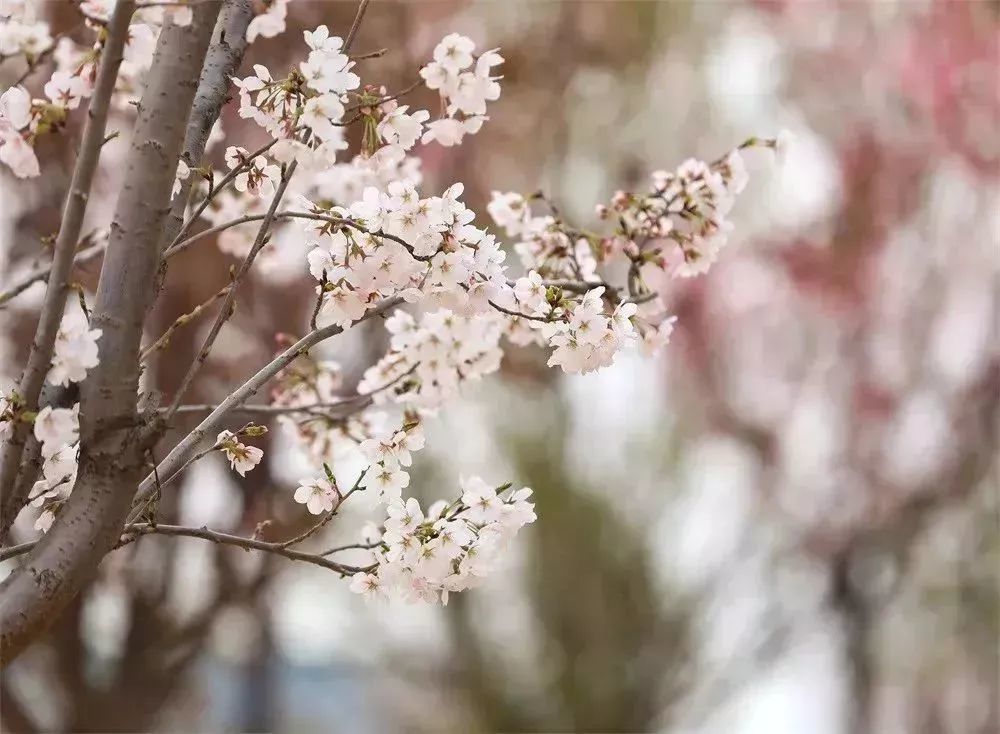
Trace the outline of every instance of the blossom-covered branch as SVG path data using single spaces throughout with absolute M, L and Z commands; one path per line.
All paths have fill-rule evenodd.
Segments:
M 654 171 L 645 191 L 619 192 L 597 207 L 593 226 L 569 222 L 544 194 L 494 193 L 486 210 L 517 258 L 508 263 L 508 248 L 464 202 L 461 181 L 434 192 L 424 186 L 419 155 L 426 147 L 463 145 L 489 121 L 488 108 L 501 94 L 503 56 L 497 48 L 478 51 L 473 39 L 454 33 L 446 35 L 415 74 L 419 83 L 395 92 L 365 78 L 365 60 L 382 54 L 349 54 L 368 3 L 364 0 L 344 40 L 322 25 L 303 34 L 302 61 L 283 71 L 252 64 L 252 75 L 234 76 L 247 43 L 283 32 L 288 0 L 275 0 L 254 16 L 247 0 L 226 0 L 217 25 L 218 3 L 144 4 L 124 46 L 160 29 L 148 93 L 169 88 L 184 108 L 165 110 L 162 98 L 140 105 L 130 162 L 106 253 L 93 319 L 80 309 L 41 317 L 58 325 L 40 374 L 56 386 L 82 382 L 83 407 L 37 407 L 37 392 L 0 396 L 0 433 L 35 436 L 44 460 L 29 497 L 42 511 L 35 526 L 50 533 L 28 559 L 33 568 L 52 569 L 83 542 L 97 550 L 73 572 L 92 566 L 113 546 L 149 534 L 185 535 L 270 552 L 352 574 L 351 589 L 369 595 L 392 591 L 413 600 L 446 602 L 449 594 L 477 584 L 522 526 L 536 519 L 528 490 L 463 478 L 459 499 L 439 501 L 424 511 L 407 490 L 414 456 L 425 444 L 423 429 L 468 384 L 498 371 L 507 345 L 536 344 L 548 350 L 548 364 L 574 374 L 606 368 L 627 348 L 654 354 L 667 343 L 675 322 L 659 292 L 673 279 L 706 273 L 726 244 L 733 201 L 748 183 L 741 152 L 751 147 L 781 148 L 782 141 L 752 139 L 711 163 L 689 159 L 673 170 Z M 156 523 L 156 497 L 195 462 L 220 453 L 241 477 L 258 466 L 264 453 L 249 440 L 267 430 L 258 424 L 226 428 L 233 412 L 271 419 L 292 436 L 315 468 L 291 494 L 317 522 L 283 544 Z M 301 290 L 314 307 L 301 339 L 282 338 L 282 350 L 215 405 L 183 405 L 184 397 L 230 320 L 243 284 L 289 241 L 305 242 Z M 140 348 L 147 312 L 162 282 L 168 260 L 210 236 L 240 261 L 225 287 Z M 0 113 L 1 159 L 19 175 L 30 175 L 28 155 L 56 106 L 68 111 L 89 93 L 83 75 L 56 73 L 44 89 L 51 103 L 35 104 L 23 89 L 6 95 Z M 222 302 L 197 354 L 165 408 L 137 391 L 141 359 L 169 350 L 171 335 L 217 300 Z M 316 354 L 313 347 L 374 317 L 383 317 L 389 345 L 346 399 L 339 363 Z M 317 557 L 290 549 L 320 534 L 347 498 L 358 493 L 386 510 L 381 528 Z M 213 127 L 230 90 L 239 114 L 266 134 L 267 142 L 251 150 Z M 102 66 L 110 54 L 106 0 L 88 0 L 82 9 L 97 32 Z M 55 293 L 72 266 L 78 230 L 67 248 L 57 249 L 47 293 Z M 208 414 L 172 447 L 159 447 L 177 415 Z M 322 557 L 350 549 L 369 552 L 370 565 L 350 568 Z M 350 454 L 363 465 L 345 493 L 334 470 Z M 101 511 L 99 538 L 73 535 L 94 506 Z M 20 573 L 15 580 L 24 608 L 43 608 Z M 206 151 L 215 137 L 228 140 L 218 168 Z M 347 131 L 354 127 L 361 144 L 350 155 Z M 114 492 L 88 506 L 101 485 L 114 486 Z M 270 385 L 268 404 L 247 404 Z M 60 599 L 76 582 L 59 579 Z M 128 83 L 114 97 L 120 104 L 130 91 Z M 151 456 L 166 455 L 150 472 Z

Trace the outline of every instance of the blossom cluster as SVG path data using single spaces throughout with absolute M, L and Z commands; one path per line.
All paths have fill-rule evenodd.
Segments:
M 376 430 L 369 413 L 356 413 L 348 417 L 332 416 L 330 411 L 343 400 L 339 392 L 343 386 L 342 369 L 336 361 L 317 359 L 313 354 L 304 354 L 280 373 L 271 392 L 271 404 L 276 407 L 289 408 L 300 408 L 301 412 L 292 411 L 277 418 L 278 422 L 292 434 L 297 445 L 303 448 L 310 460 L 317 464 L 328 462 L 337 463 L 346 456 L 366 437 Z M 286 338 L 278 341 L 283 346 L 289 346 Z M 361 436 L 357 441 L 350 438 Z M 321 411 L 317 406 L 326 408 Z
M 253 65 L 254 74 L 234 81 L 240 96 L 239 116 L 252 120 L 280 142 L 271 153 L 284 163 L 296 158 L 306 167 L 319 168 L 334 163 L 337 153 L 346 148 L 341 122 L 345 112 L 346 93 L 359 87 L 361 79 L 352 70 L 355 64 L 343 51 L 343 39 L 329 34 L 328 28 L 323 24 L 314 30 L 304 32 L 305 41 L 310 50 L 307 59 L 285 77 L 276 79 L 266 67 L 260 64 Z
M 87 370 L 96 366 L 99 360 L 97 340 L 103 334 L 101 329 L 90 329 L 86 314 L 80 309 L 71 308 L 64 316 L 60 324 L 54 345 L 51 367 L 47 375 L 47 381 L 51 384 L 65 387 L 74 382 L 81 382 L 86 376 Z
M 39 443 L 43 460 L 41 475 L 31 489 L 31 505 L 45 508 L 36 521 L 35 528 L 46 532 L 54 520 L 56 507 L 69 495 L 75 482 L 78 465 L 79 447 L 79 403 L 70 409 L 47 406 L 40 410 L 34 420 L 33 433 Z
M 534 213 L 529 199 L 515 192 L 494 192 L 487 209 L 495 224 L 517 241 L 512 245 L 528 275 L 516 280 L 513 290 L 517 311 L 508 335 L 517 343 L 543 343 L 553 349 L 548 363 L 570 373 L 591 371 L 610 365 L 619 350 L 637 343 L 646 355 L 656 354 L 669 341 L 677 318 L 665 313 L 660 296 L 646 284 L 654 272 L 682 278 L 706 273 L 726 243 L 732 225 L 726 218 L 737 195 L 747 186 L 747 172 L 739 149 L 757 145 L 775 147 L 774 141 L 751 140 L 712 164 L 690 159 L 672 172 L 657 171 L 652 174 L 650 190 L 642 194 L 616 192 L 609 204 L 596 207 L 599 218 L 617 223 L 612 233 L 604 234 L 567 225 L 554 210 L 543 214 Z M 629 268 L 625 289 L 609 287 L 598 272 L 614 266 L 617 261 Z
M 40 63 L 43 55 L 50 52 L 55 64 L 49 77 L 42 87 L 44 97 L 33 98 L 23 86 L 16 85 L 5 91 L 0 99 L 0 160 L 19 178 L 37 177 L 40 170 L 34 147 L 37 140 L 44 135 L 58 133 L 66 126 L 71 112 L 92 94 L 105 39 L 102 28 L 114 4 L 106 0 L 88 0 L 79 7 L 85 18 L 85 27 L 95 35 L 90 46 L 79 44 L 67 35 L 54 42 L 46 22 L 35 20 L 35 4 L 21 0 L 4 4 L 0 34 L 0 58 L 23 55 L 31 70 Z M 167 12 L 164 6 L 157 5 L 141 9 L 142 22 L 131 23 L 118 75 L 113 100 L 120 109 L 127 109 L 141 88 L 141 78 L 151 62 L 158 26 L 169 16 L 175 21 L 190 21 L 190 7 L 179 3 Z
M 421 69 L 420 74 L 428 88 L 439 92 L 445 104 L 446 116 L 428 124 L 426 133 L 421 138 L 422 142 L 436 141 L 445 147 L 461 144 L 465 135 L 477 133 L 488 118 L 486 114 L 486 102 L 498 100 L 501 90 L 499 78 L 492 74 L 493 67 L 500 65 L 504 60 L 495 48 L 475 57 L 475 43 L 470 39 L 455 32 L 446 36 L 435 48 L 433 54 L 434 60 Z
M 386 597 L 399 592 L 409 602 L 447 602 L 449 594 L 475 587 L 495 567 L 498 559 L 520 528 L 536 519 L 533 504 L 527 500 L 532 492 L 527 487 L 511 492 L 508 487 L 494 488 L 478 477 L 471 477 L 460 482 L 464 494 L 455 502 L 439 501 L 430 506 L 425 516 L 416 498 L 396 499 L 389 503 L 383 533 L 373 542 L 374 566 L 353 576 L 350 585 L 351 591 L 370 597 Z
M 255 8 L 262 9 L 249 23 L 246 33 L 246 40 L 251 43 L 258 37 L 272 38 L 283 32 L 286 26 L 287 8 L 290 0 L 270 0 L 270 2 L 255 4 Z
M 359 386 L 360 391 L 373 391 L 378 385 L 394 384 L 394 389 L 380 392 L 375 397 L 376 402 L 383 403 L 391 401 L 411 408 L 422 414 L 433 414 L 468 381 L 475 381 L 499 369 L 502 357 L 500 342 L 503 331 L 502 320 L 495 314 L 488 313 L 463 316 L 446 309 L 442 309 L 423 314 L 419 321 L 406 311 L 398 309 L 385 323 L 391 337 L 389 351 L 375 364 L 367 369 Z
M 226 457 L 230 463 L 231 468 L 241 476 L 245 476 L 247 471 L 251 470 L 258 465 L 263 456 L 263 451 L 259 448 L 244 444 L 239 440 L 240 435 L 228 430 L 224 430 L 218 434 L 216 446 Z
M 33 123 L 37 131 L 37 119 L 30 96 L 23 87 L 15 86 L 0 94 L 0 162 L 8 166 L 17 177 L 22 178 L 38 176 L 40 172 L 38 162 L 33 148 L 29 141 L 34 133 L 30 129 Z
M 308 255 L 311 274 L 320 282 L 323 315 L 333 322 L 346 327 L 361 317 L 381 297 L 399 294 L 412 303 L 429 296 L 436 304 L 475 312 L 489 310 L 489 300 L 507 288 L 502 262 L 506 256 L 493 237 L 470 224 L 475 215 L 458 199 L 464 187 L 457 183 L 439 196 L 420 198 L 414 185 L 393 181 L 385 194 L 370 186 L 364 191 L 363 198 L 347 207 L 322 208 L 305 199 L 304 208 L 319 218 L 308 226 L 312 248 Z
M 422 427 L 418 421 L 412 420 L 390 428 L 388 421 L 381 420 L 378 428 L 373 426 L 363 437 L 347 435 L 355 441 L 361 456 L 365 458 L 365 467 L 358 478 L 356 485 L 357 490 L 366 491 L 374 504 L 382 504 L 401 497 L 403 489 L 409 486 L 410 478 L 407 468 L 412 465 L 412 453 L 423 448 L 425 443 Z M 332 474 L 328 471 L 325 477 L 302 479 L 294 495 L 295 502 L 306 505 L 310 513 L 319 514 L 333 510 L 342 498 Z
M 53 42 L 48 23 L 37 19 L 37 3 L 27 0 L 5 0 L 0 13 L 0 56 L 5 57 L 24 56 L 30 63 L 52 47 Z
M 257 152 L 233 143 L 224 149 L 225 170 L 216 172 L 210 160 L 177 162 L 173 196 L 192 178 L 200 213 L 219 233 L 220 249 L 247 257 L 262 216 L 288 186 L 288 201 L 274 223 L 306 247 L 294 260 L 311 274 L 316 295 L 313 324 L 346 329 L 373 313 L 387 312 L 388 351 L 364 372 L 355 395 L 344 396 L 340 365 L 302 353 L 278 375 L 271 397 L 279 418 L 323 473 L 301 479 L 291 496 L 323 524 L 353 492 L 361 492 L 388 512 L 381 532 L 370 540 L 374 563 L 352 579 L 351 589 L 367 595 L 399 593 L 411 600 L 447 602 L 448 594 L 478 584 L 520 528 L 536 519 L 529 489 L 496 488 L 475 477 L 463 481 L 460 499 L 436 503 L 424 513 L 416 499 L 406 497 L 414 452 L 424 448 L 423 425 L 466 385 L 500 369 L 504 341 L 548 348 L 548 364 L 571 374 L 608 367 L 623 349 L 637 347 L 651 355 L 668 342 L 675 323 L 651 283 L 704 273 L 716 259 L 732 226 L 726 216 L 748 180 L 740 150 L 757 144 L 777 148 L 776 141 L 751 140 L 713 163 L 689 160 L 673 171 L 656 171 L 644 193 L 618 192 L 596 211 L 606 232 L 573 227 L 545 197 L 495 192 L 487 208 L 494 223 L 510 238 L 519 263 L 509 264 L 505 247 L 461 200 L 465 187 L 457 182 L 440 193 L 422 192 L 421 160 L 412 153 L 419 144 L 459 145 L 487 121 L 487 105 L 501 97 L 499 49 L 477 53 L 473 40 L 456 32 L 442 38 L 412 88 L 396 93 L 362 80 L 343 40 L 323 25 L 303 33 L 307 57 L 281 76 L 256 63 L 251 74 L 234 80 L 240 117 L 255 122 L 272 140 Z M 51 46 L 55 67 L 38 100 L 18 86 L 0 96 L 0 159 L 20 176 L 38 175 L 33 145 L 38 136 L 58 130 L 91 91 L 106 35 L 99 31 L 91 48 L 62 37 L 54 47 L 46 29 L 25 23 L 0 33 L 0 43 L 28 57 Z M 33 420 L 45 463 L 31 500 L 47 508 L 38 526 L 44 528 L 74 481 L 79 444 L 75 409 L 45 407 Z M 191 2 L 143 7 L 131 29 L 113 103 L 125 111 L 151 56 L 157 30 L 164 22 L 191 23 Z M 80 381 L 97 362 L 97 331 L 76 311 L 60 327 L 48 380 L 58 386 Z M 267 430 L 250 423 L 239 431 L 223 430 L 207 453 L 218 450 L 241 477 L 260 463 L 263 451 L 243 441 Z M 273 37 L 285 29 L 288 0 L 272 0 L 257 7 L 246 38 Z M 352 490 L 343 493 L 330 466 L 349 454 L 363 463 Z M 113 9 L 113 0 L 85 0 L 80 6 L 90 28 L 98 31 Z M 402 99 L 421 84 L 440 98 L 439 116 Z M 21 418 L 14 394 L 0 398 L 0 432 Z M 346 129 L 360 126 L 360 148 L 348 159 Z M 283 244 L 276 238 L 260 240 L 271 254 Z M 387 299 L 406 303 L 389 313 Z M 624 272 L 624 283 L 614 286 L 611 276 Z

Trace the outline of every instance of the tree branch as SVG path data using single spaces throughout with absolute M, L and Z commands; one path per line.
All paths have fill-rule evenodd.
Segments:
M 41 390 L 51 363 L 53 349 L 67 298 L 66 285 L 72 268 L 90 191 L 103 143 L 108 111 L 128 35 L 128 30 L 135 4 L 129 0 L 123 0 L 116 5 L 107 27 L 107 34 L 88 111 L 82 139 L 56 240 L 50 274 L 41 313 L 28 359 L 17 390 L 27 411 L 36 411 Z M 4 538 L 13 518 L 7 508 L 17 503 L 10 497 L 14 487 L 26 438 L 30 430 L 30 424 L 19 420 L 4 447 L 0 468 L 0 541 Z
M 268 234 L 279 206 L 290 181 L 296 172 L 298 161 L 293 159 L 283 170 L 280 182 L 274 194 L 268 210 L 260 226 L 255 241 L 236 274 L 226 295 L 217 317 L 203 343 L 196 358 L 185 375 L 166 414 L 165 420 L 169 421 L 180 405 L 184 395 L 200 368 L 207 358 L 222 328 L 232 314 L 238 287 L 249 271 L 256 256 L 269 239 Z M 370 0 L 362 0 L 351 28 L 344 42 L 343 53 L 347 53 L 353 43 Z
M 210 307 L 212 303 L 221 298 L 232 288 L 231 284 L 226 286 L 206 300 L 187 313 L 183 314 L 173 321 L 169 327 L 153 342 L 141 351 L 140 360 L 145 360 L 155 352 L 166 347 L 176 330 L 193 320 Z
M 293 161 L 284 171 L 266 214 L 259 228 L 255 241 L 232 280 L 219 312 L 196 357 L 190 366 L 175 394 L 165 418 L 168 422 L 181 403 L 183 397 L 203 363 L 205 362 L 222 328 L 233 312 L 237 289 L 249 271 L 258 253 L 269 240 L 268 234 L 278 207 L 297 166 L 297 161 Z
M 309 333 L 263 367 L 252 377 L 231 394 L 202 421 L 198 426 L 183 438 L 157 466 L 157 471 L 161 476 L 174 474 L 184 463 L 188 455 L 195 450 L 200 443 L 219 429 L 227 415 L 258 393 L 261 388 L 298 357 L 317 344 L 342 332 L 342 328 L 336 325 L 328 325 Z M 133 504 L 141 507 L 155 492 L 155 477 L 151 472 L 140 484 Z M 359 319 L 357 323 L 385 312 L 402 302 L 400 296 L 386 299 Z M 136 519 L 141 512 L 136 514 L 134 510 L 131 520 Z
M 206 55 L 197 91 L 187 125 L 183 157 L 190 166 L 198 166 L 203 158 L 208 139 L 226 101 L 231 77 L 239 67 L 247 46 L 246 30 L 254 14 L 251 0 L 225 0 L 217 24 L 213 40 Z M 195 176 L 191 175 L 182 182 L 179 193 L 173 199 L 170 216 L 163 233 L 161 249 L 174 241 L 184 224 L 184 214 Z
M 182 28 L 168 21 L 161 31 L 137 118 L 102 269 L 91 323 L 104 331 L 99 341 L 100 361 L 82 385 L 81 418 L 81 452 L 77 483 L 51 530 L 37 544 L 26 562 L 0 584 L 0 663 L 6 664 L 20 653 L 34 637 L 47 627 L 95 571 L 104 555 L 117 544 L 135 485 L 144 472 L 146 448 L 143 435 L 134 429 L 137 419 L 138 356 L 144 321 L 153 296 L 162 233 L 186 125 L 202 65 L 220 7 L 218 1 L 197 4 L 191 26 Z M 50 290 L 62 281 L 58 276 L 50 279 Z
M 221 532 L 204 527 L 197 528 L 185 526 L 143 523 L 135 523 L 125 526 L 123 533 L 126 538 L 120 545 L 130 544 L 139 536 L 150 535 L 159 535 L 197 538 L 220 544 L 238 547 L 248 550 L 257 550 L 282 556 L 288 559 L 317 565 L 345 576 L 366 570 L 364 568 L 347 565 L 329 560 L 319 555 L 296 551 L 283 542 L 269 542 Z M 0 550 L 0 561 L 5 561 L 28 552 L 42 541 L 32 541 Z
M 0 307 L 22 293 L 35 283 L 48 280 L 53 267 L 53 263 L 48 263 L 34 269 L 0 294 Z M 106 241 L 98 241 L 75 252 L 71 267 L 84 264 L 94 259 L 105 251 Z

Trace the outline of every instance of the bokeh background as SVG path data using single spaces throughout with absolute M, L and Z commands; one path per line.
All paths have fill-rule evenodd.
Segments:
M 747 154 L 752 181 L 733 212 L 733 243 L 707 277 L 673 284 L 666 299 L 680 318 L 672 345 L 655 361 L 627 357 L 596 375 L 568 377 L 546 369 L 541 352 L 512 348 L 499 375 L 473 388 L 432 422 L 411 488 L 422 498 L 449 494 L 460 472 L 534 487 L 539 520 L 523 532 L 509 562 L 480 590 L 453 597 L 448 607 L 366 604 L 327 572 L 197 541 L 147 539 L 109 557 L 97 579 L 42 640 L 0 677 L 4 731 L 552 732 L 662 732 L 690 734 L 991 734 L 1000 730 L 998 641 L 1000 633 L 1000 511 L 998 489 L 1000 194 L 1000 3 L 951 1 L 377 2 L 369 10 L 355 49 L 391 51 L 365 64 L 363 78 L 402 88 L 439 38 L 454 29 L 505 55 L 503 92 L 482 132 L 460 148 L 423 150 L 424 191 L 462 181 L 482 223 L 490 190 L 545 191 L 577 222 L 592 221 L 593 205 L 690 156 L 712 159 L 747 137 L 792 130 L 796 142 L 781 167 L 764 154 Z M 263 465 L 241 481 L 218 461 L 202 461 L 160 508 L 165 517 L 248 533 L 267 518 L 277 538 L 308 526 L 290 491 L 303 465 L 279 431 L 271 431 Z M 193 395 L 209 402 L 274 349 L 275 332 L 300 332 L 312 301 L 304 264 L 291 236 L 280 240 L 246 291 Z M 6 282 L 45 257 L 39 238 L 54 231 L 73 158 L 65 140 L 41 150 L 49 171 L 32 183 L 1 179 L 0 274 Z M 224 285 L 232 257 L 211 246 L 193 248 L 175 263 L 157 307 L 158 331 Z M 300 30 L 324 23 L 344 34 L 356 4 L 295 0 L 287 34 L 255 45 L 250 58 L 281 70 L 301 55 Z M 37 287 L 1 311 L 0 373 L 16 378 L 42 294 Z M 379 326 L 366 327 L 326 347 L 344 365 L 349 385 L 386 345 Z M 170 393 L 203 337 L 197 326 L 179 332 L 149 376 L 150 385 Z M 116 145 L 111 144 L 89 217 L 92 227 L 105 226 L 113 203 Z M 318 544 L 352 540 L 368 515 L 355 509 L 331 524 Z M 68 4 L 42 5 L 58 30 L 79 21 Z M 222 121 L 234 141 L 244 129 L 231 106 Z M 33 534 L 28 511 L 16 527 L 22 541 Z M 99 271 L 92 262 L 78 277 L 92 287 Z

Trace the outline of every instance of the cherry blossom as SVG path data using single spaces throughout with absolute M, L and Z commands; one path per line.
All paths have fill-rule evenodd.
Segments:
M 0 55 L 5 57 L 21 55 L 36 56 L 50 48 L 53 41 L 47 23 L 36 19 L 36 5 L 28 0 L 6 0 L 0 12 L 0 48 Z
M 668 343 L 676 321 L 651 285 L 704 274 L 726 247 L 732 206 L 749 181 L 742 155 L 750 147 L 769 147 L 782 154 L 786 139 L 748 141 L 713 162 L 688 159 L 672 170 L 653 171 L 644 190 L 618 193 L 598 207 L 595 228 L 568 222 L 544 195 L 494 191 L 486 211 L 505 243 L 464 203 L 462 182 L 432 191 L 424 182 L 416 145 L 461 146 L 489 120 L 488 106 L 500 97 L 504 58 L 496 47 L 478 54 L 473 39 L 454 32 L 443 37 L 418 73 L 423 83 L 396 92 L 362 77 L 364 55 L 352 60 L 342 39 L 321 24 L 296 42 L 301 53 L 285 68 L 251 64 L 252 73 L 231 80 L 239 114 L 271 138 L 256 154 L 214 127 L 211 141 L 226 140 L 224 171 L 213 171 L 211 158 L 177 160 L 172 197 L 189 183 L 192 194 L 184 222 L 218 230 L 220 249 L 262 267 L 285 248 L 315 301 L 309 328 L 345 330 L 378 313 L 390 338 L 385 352 L 366 369 L 354 392 L 346 392 L 340 364 L 304 350 L 283 364 L 269 395 L 279 423 L 316 470 L 300 480 L 291 497 L 311 515 L 325 515 L 311 532 L 320 529 L 356 491 L 385 512 L 380 524 L 364 530 L 364 546 L 370 562 L 351 576 L 350 589 L 364 596 L 446 604 L 450 594 L 474 587 L 493 571 L 518 530 L 536 519 L 530 489 L 494 485 L 474 476 L 460 479 L 457 491 L 426 508 L 407 495 L 415 453 L 425 447 L 424 426 L 470 383 L 498 372 L 507 342 L 542 346 L 549 365 L 572 374 L 607 368 L 625 348 L 653 355 Z M 85 43 L 63 37 L 52 50 L 55 67 L 33 96 L 19 85 L 0 94 L 0 160 L 20 178 L 39 175 L 35 140 L 64 130 L 93 90 L 113 0 L 86 0 L 79 6 L 88 18 Z M 8 434 L 17 420 L 32 420 L 42 459 L 31 502 L 42 510 L 35 528 L 46 531 L 75 484 L 80 449 L 78 408 L 46 406 L 32 414 L 13 390 L 0 393 L 0 433 Z M 112 103 L 121 114 L 131 114 L 163 23 L 191 24 L 191 2 L 141 7 L 130 29 Z M 82 381 L 99 362 L 100 329 L 90 329 L 85 310 L 71 308 L 60 323 L 46 380 L 61 387 Z M 219 450 L 241 477 L 260 463 L 264 451 L 243 442 L 267 430 L 252 423 L 237 431 L 225 430 L 194 459 Z M 53 45 L 47 26 L 24 17 L 0 29 L 0 53 L 31 54 Z M 246 39 L 272 38 L 285 30 L 288 0 L 270 0 L 257 5 Z M 330 468 L 349 458 L 359 469 L 352 489 L 342 494 Z M 262 221 L 269 246 L 250 251 Z M 276 347 L 283 352 L 296 340 L 282 335 Z
M 88 95 L 90 86 L 78 75 L 65 71 L 59 70 L 54 73 L 44 87 L 44 92 L 51 102 L 67 109 L 74 109 L 78 107 L 82 98 Z
M 393 461 L 389 461 L 371 465 L 361 480 L 360 486 L 375 493 L 378 500 L 383 501 L 400 497 L 402 490 L 409 485 L 410 479 L 409 474 L 401 469 Z
M 21 86 L 12 86 L 0 95 L 0 134 L 12 133 L 27 127 L 31 120 L 31 98 L 27 91 Z
M 421 137 L 423 126 L 431 115 L 425 110 L 417 110 L 412 113 L 407 113 L 409 105 L 403 105 L 394 108 L 383 116 L 377 127 L 377 132 L 386 143 L 399 145 L 405 150 L 412 148 Z
M 52 455 L 64 446 L 76 443 L 79 431 L 79 403 L 71 409 L 67 408 L 54 408 L 50 406 L 43 407 L 35 417 L 33 429 L 34 435 L 41 445 L 43 455 Z
M 450 593 L 474 587 L 495 567 L 503 550 L 519 529 L 535 520 L 533 506 L 528 500 L 532 491 L 526 488 L 510 492 L 508 487 L 494 488 L 476 476 L 462 481 L 463 493 L 461 498 L 453 502 L 437 502 L 425 514 L 416 498 L 394 499 L 387 507 L 383 533 L 374 552 L 376 568 L 355 573 L 350 584 L 351 591 L 369 598 L 384 598 L 398 594 L 410 602 L 447 603 Z
M 103 331 L 99 329 L 90 329 L 86 316 L 79 309 L 71 308 L 63 318 L 56 339 L 53 351 L 52 365 L 46 379 L 50 384 L 65 386 L 73 382 L 81 382 L 86 376 L 87 370 L 97 366 L 99 359 L 97 341 Z
M 295 490 L 294 499 L 297 503 L 305 505 L 310 513 L 316 515 L 332 511 L 338 502 L 339 494 L 335 486 L 325 477 L 300 480 L 300 486 Z
M 273 0 L 268 3 L 262 3 L 264 11 L 253 18 L 248 25 L 246 36 L 247 42 L 253 42 L 257 37 L 272 38 L 283 32 L 286 26 L 287 7 L 290 0 Z
M 233 432 L 224 429 L 217 437 L 216 445 L 226 456 L 230 463 L 232 469 L 242 476 L 259 464 L 263 456 L 263 451 L 259 448 L 242 444 Z

